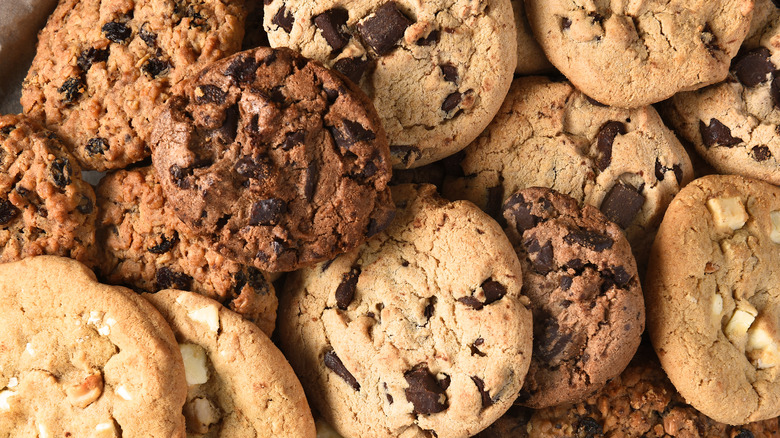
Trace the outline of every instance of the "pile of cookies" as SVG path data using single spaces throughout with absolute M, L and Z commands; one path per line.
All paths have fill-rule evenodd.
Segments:
M 768 437 L 780 435 L 780 82 L 780 6 L 769 0 L 658 1 L 410 0 L 61 0 L 39 37 L 36 55 L 22 87 L 22 115 L 0 115 L 0 413 L 0 436 L 53 437 L 220 436 L 359 437 Z

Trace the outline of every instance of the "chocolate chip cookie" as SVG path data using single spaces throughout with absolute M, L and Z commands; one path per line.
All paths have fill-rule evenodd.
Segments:
M 51 256 L 40 256 L 0 266 L 0 290 L 4 291 L 0 305 L 0 346 L 0 434 L 11 437 L 133 437 L 182 438 L 186 437 L 183 410 L 186 394 L 185 369 L 173 334 L 163 318 L 150 304 L 129 289 L 99 284 L 90 270 L 73 260 Z
M 274 0 L 265 2 L 265 25 L 272 47 L 290 47 L 343 73 L 366 91 L 373 101 L 388 133 L 394 168 L 405 168 L 421 166 L 457 152 L 473 140 L 494 116 L 506 94 L 516 65 L 517 38 L 510 0 L 488 0 L 476 2 L 464 2 L 453 0 L 411 1 L 368 0 L 364 1 L 334 0 Z
M 244 0 L 152 0 L 142 1 L 100 0 L 62 0 L 40 34 L 36 56 L 24 82 L 21 101 L 25 113 L 46 125 L 62 137 L 71 151 L 86 169 L 101 170 L 120 168 L 149 156 L 148 140 L 152 123 L 158 110 L 169 98 L 173 89 L 189 74 L 196 72 L 209 63 L 240 50 L 245 16 Z
M 597 207 L 611 220 L 624 229 L 640 266 L 644 265 L 657 227 L 668 204 L 681 187 L 692 179 L 693 171 L 689 157 L 676 137 L 664 124 L 654 109 L 650 106 L 631 110 L 604 106 L 590 99 L 567 82 L 555 82 L 543 77 L 516 78 L 499 113 L 486 130 L 459 156 L 459 174 L 450 175 L 442 191 L 449 199 L 466 199 L 475 203 L 496 218 L 501 217 L 501 205 L 512 193 L 528 187 L 545 186 L 573 197 L 579 202 Z
M 511 0 L 517 31 L 517 65 L 514 73 L 523 75 L 548 73 L 555 70 L 546 57 L 541 47 L 533 35 L 525 11 L 524 0 Z
M 158 118 L 152 138 L 153 164 L 166 197 L 179 218 L 220 253 L 237 262 L 269 271 L 287 271 L 330 258 L 355 247 L 387 226 L 394 213 L 388 185 L 391 169 L 386 136 L 375 110 L 364 93 L 342 76 L 287 49 L 258 48 L 218 61 L 202 71 L 187 84 L 182 95 L 173 99 Z
M 161 312 L 172 328 L 182 354 L 188 388 L 187 399 L 183 409 L 188 436 L 225 437 L 267 437 L 316 438 L 315 424 L 300 382 L 282 354 L 266 335 L 255 326 L 211 299 L 194 293 L 168 289 L 152 294 L 143 295 Z
M 665 0 L 596 2 L 581 0 L 526 0 L 526 9 L 532 29 L 550 61 L 584 93 L 602 103 L 618 107 L 633 108 L 661 101 L 680 91 L 694 90 L 723 80 L 727 74 L 730 61 L 736 54 L 750 26 L 754 0 L 715 0 L 711 1 Z
M 96 269 L 102 279 L 112 284 L 118 284 L 149 292 L 170 288 L 193 291 L 217 300 L 256 324 L 269 336 L 274 330 L 276 316 L 277 300 L 274 288 L 265 273 L 252 266 L 246 266 L 230 260 L 219 254 L 201 239 L 193 236 L 188 227 L 179 220 L 163 197 L 162 190 L 152 169 L 148 167 L 131 170 L 121 170 L 107 175 L 100 182 L 97 189 L 98 220 L 97 242 L 101 254 Z
M 780 340 L 778 328 L 780 320 L 780 188 L 761 181 L 732 175 L 710 175 L 694 181 L 681 191 L 669 207 L 652 249 L 645 290 L 647 302 L 648 330 L 658 356 L 672 383 L 690 404 L 711 418 L 729 424 L 741 424 L 779 416 L 780 412 Z
M 586 205 L 580 208 L 576 200 L 547 188 L 528 188 L 513 194 L 504 205 L 504 216 L 508 224 L 505 230 L 519 257 L 523 273 L 523 294 L 529 297 L 533 314 L 534 349 L 528 374 L 517 403 L 534 408 L 540 408 L 579 401 L 621 373 L 633 356 L 639 344 L 645 321 L 643 298 L 635 263 L 628 243 L 619 227 L 592 206 Z
M 337 431 L 345 437 L 468 437 L 483 429 L 505 412 L 518 394 L 529 363 L 531 351 L 531 319 L 527 299 L 520 295 L 522 270 L 514 252 L 498 224 L 472 204 L 464 201 L 448 202 L 437 196 L 433 185 L 402 185 L 392 188 L 400 210 L 392 226 L 358 248 L 333 260 L 289 274 L 280 302 L 279 331 L 282 348 L 301 379 L 312 404 Z
M 24 116 L 6 115 L 0 117 L 0 226 L 0 263 L 46 254 L 70 257 L 86 263 L 92 263 L 92 252 L 95 241 L 95 195 L 92 187 L 81 179 L 81 171 L 79 165 L 53 132 L 44 129 Z

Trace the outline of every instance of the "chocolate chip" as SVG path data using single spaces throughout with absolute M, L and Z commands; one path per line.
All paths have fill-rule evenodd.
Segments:
M 289 34 L 293 27 L 294 21 L 294 17 L 291 13 L 286 10 L 286 6 L 282 5 L 272 19 L 272 23 L 280 27 L 284 30 Z
M 75 101 L 82 95 L 85 90 L 84 84 L 82 82 L 81 78 L 77 77 L 71 77 L 66 80 L 63 85 L 58 88 L 58 92 L 64 95 L 62 100 L 66 103 L 71 103 Z
M 88 140 L 85 149 L 89 156 L 100 155 L 104 154 L 109 148 L 108 140 L 104 138 L 97 137 Z
M 485 385 L 483 380 L 475 376 L 471 376 L 472 381 L 473 381 L 481 395 L 482 403 L 482 408 L 484 409 L 489 407 L 493 405 L 493 401 L 490 396 L 488 391 L 485 390 Z
M 362 269 L 358 266 L 353 266 L 350 271 L 342 275 L 342 280 L 335 292 L 335 296 L 338 308 L 345 311 L 353 300 L 356 290 L 357 283 Z
M 506 293 L 506 289 L 504 285 L 490 278 L 484 282 L 483 282 L 481 286 L 485 295 L 485 300 L 484 305 L 488 305 L 494 302 L 499 300 L 504 297 Z
M 143 72 L 150 76 L 152 79 L 156 78 L 165 74 L 169 71 L 170 67 L 169 63 L 158 58 L 152 57 L 146 61 L 141 68 Z
M 366 236 L 370 238 L 379 233 L 385 230 L 392 222 L 396 214 L 396 210 L 387 210 L 384 216 L 378 219 L 373 217 L 370 219 Z
M 591 417 L 584 417 L 580 419 L 577 425 L 576 432 L 576 437 L 581 438 L 595 438 L 604 436 L 603 430 L 600 424 L 596 420 Z
M 432 45 L 436 43 L 440 40 L 440 31 L 434 28 L 426 37 L 420 38 L 416 41 L 416 45 L 421 46 L 428 46 Z
M 643 206 L 645 201 L 645 196 L 632 186 L 617 182 L 610 190 L 605 197 L 600 208 L 601 212 L 610 220 L 625 229 L 630 225 Z
M 178 234 L 175 230 L 170 238 L 165 235 L 160 235 L 160 243 L 152 247 L 148 248 L 148 252 L 155 254 L 163 254 L 169 252 L 173 247 L 179 240 Z
M 451 64 L 447 63 L 448 64 L 443 64 L 439 66 L 442 72 L 444 79 L 449 82 L 457 83 L 459 77 L 457 67 Z
M 359 83 L 369 66 L 371 65 L 372 61 L 361 57 L 346 57 L 338 60 L 333 66 L 334 69 L 344 75 L 355 84 Z
M 389 394 L 387 385 L 384 381 L 383 383 L 386 399 L 388 400 L 389 404 L 393 404 L 394 402 L 394 400 L 391 394 Z
M 314 23 L 321 31 L 324 38 L 334 51 L 342 49 L 349 41 L 350 35 L 342 29 L 346 27 L 349 16 L 348 11 L 342 8 L 333 8 L 322 13 L 314 17 Z
M 623 287 L 629 283 L 632 277 L 625 269 L 623 266 L 616 266 L 612 268 L 612 275 L 616 284 L 621 287 Z
M 561 26 L 562 30 L 567 30 L 571 27 L 572 23 L 571 19 L 570 19 L 567 17 L 563 17 L 561 20 Z
M 617 135 L 622 135 L 626 134 L 626 127 L 622 122 L 610 121 L 602 126 L 597 136 L 597 150 L 599 155 L 596 163 L 599 170 L 604 171 L 611 163 L 612 149 L 614 141 Z
M 261 181 L 268 179 L 272 171 L 272 166 L 267 158 L 263 157 L 258 157 L 254 159 L 249 156 L 244 156 L 237 161 L 235 167 L 236 172 L 241 176 L 245 178 L 249 178 Z
M 360 385 L 355 378 L 346 368 L 343 363 L 333 350 L 326 352 L 323 359 L 326 366 L 333 371 L 356 391 L 360 391 Z
M 392 157 L 398 160 L 405 166 L 407 166 L 421 157 L 422 153 L 420 149 L 414 146 L 398 145 L 390 145 L 390 152 Z
M 663 181 L 665 177 L 664 173 L 668 170 L 666 167 L 661 164 L 659 159 L 657 157 L 655 164 L 655 176 L 658 181 Z
M 81 198 L 76 208 L 79 212 L 86 215 L 91 214 L 94 210 L 94 204 L 92 200 L 88 197 L 84 195 L 81 195 Z
M 14 219 L 19 214 L 19 210 L 9 201 L 5 199 L 0 199 L 0 224 L 4 225 Z
M 752 156 L 755 161 L 759 162 L 767 160 L 772 157 L 772 154 L 768 147 L 764 145 L 760 145 L 752 148 Z
M 90 48 L 81 52 L 77 59 L 77 65 L 85 72 L 89 71 L 89 70 L 94 63 L 103 62 L 107 61 L 109 56 L 109 49 L 100 49 Z
M 519 234 L 521 235 L 527 230 L 536 226 L 540 218 L 531 214 L 531 205 L 526 202 L 522 194 L 516 193 L 504 202 L 504 216 L 508 222 L 513 223 Z
M 156 273 L 156 290 L 168 289 L 191 290 L 192 277 L 183 273 L 176 272 L 167 267 L 161 267 Z
M 351 146 L 357 142 L 374 140 L 376 137 L 375 133 L 366 129 L 358 122 L 353 121 L 343 118 L 341 127 L 332 127 L 331 132 L 337 145 L 345 150 L 349 150 Z
M 290 150 L 291 148 L 295 146 L 303 143 L 305 139 L 305 130 L 296 130 L 298 131 L 291 132 L 286 134 L 284 142 L 281 144 L 281 148 L 286 151 Z
M 68 158 L 56 158 L 51 165 L 51 172 L 54 183 L 57 187 L 64 188 L 70 184 L 71 184 L 72 168 Z
M 337 90 L 330 89 L 326 88 L 322 88 L 326 96 L 328 103 L 332 105 L 338 99 L 339 95 L 339 91 Z
M 195 99 L 196 103 L 201 104 L 213 103 L 216 104 L 223 104 L 227 96 L 227 92 L 223 91 L 220 87 L 210 84 L 202 85 L 195 88 Z
M 395 47 L 397 43 L 403 36 L 407 27 L 411 25 L 411 21 L 402 14 L 394 1 L 390 1 L 377 8 L 375 15 L 368 18 L 358 25 L 358 29 L 363 39 L 378 55 L 382 56 L 390 53 Z
M 475 310 L 480 310 L 483 308 L 483 304 L 476 298 L 472 296 L 467 296 L 465 297 L 459 298 L 457 301 L 467 306 L 471 307 Z
M 605 250 L 611 248 L 614 242 L 612 238 L 607 235 L 587 230 L 572 230 L 563 238 L 564 242 L 573 245 L 579 245 L 590 249 L 594 251 L 600 252 Z
M 304 194 L 307 200 L 307 201 L 311 202 L 314 198 L 314 196 L 319 178 L 319 168 L 316 162 L 311 162 L 308 166 L 306 171 L 304 187 Z
M 772 56 L 768 48 L 761 47 L 756 49 L 749 51 L 743 55 L 734 63 L 732 68 L 738 80 L 747 87 L 754 87 L 767 80 L 769 74 L 775 71 L 775 67 L 770 58 Z
M 261 271 L 251 266 L 249 266 L 233 275 L 235 284 L 234 289 L 236 295 L 240 295 L 245 286 L 249 286 L 257 293 L 264 295 L 269 294 L 269 286 L 265 277 Z
M 554 269 L 554 261 L 552 244 L 549 240 L 542 246 L 537 239 L 532 237 L 523 242 L 531 260 L 534 271 L 541 275 L 545 275 Z
M 157 35 L 146 28 L 148 23 L 144 23 L 141 27 L 138 34 L 141 39 L 150 47 L 156 47 L 156 41 Z
M 739 432 L 734 438 L 755 438 L 754 434 L 749 430 L 747 429 L 740 429 Z
M 434 295 L 429 299 L 428 303 L 424 309 L 424 315 L 426 319 L 426 320 L 430 320 L 430 318 L 434 315 L 435 307 L 436 302 L 437 304 L 437 299 Z M 406 261 L 407 265 L 408 267 L 408 261 L 407 263 Z
M 224 119 L 220 128 L 213 130 L 208 133 L 209 138 L 218 142 L 223 145 L 231 144 L 235 139 L 237 135 L 240 115 L 240 111 L 237 103 L 225 109 L 224 114 Z
M 405 394 L 408 401 L 412 403 L 415 413 L 427 415 L 444 411 L 448 406 L 446 392 L 439 384 L 435 376 L 431 374 L 426 364 L 419 364 L 412 369 L 403 374 L 409 386 L 405 390 Z
M 462 99 L 462 94 L 456 91 L 452 93 L 447 96 L 442 104 L 441 108 L 445 113 L 449 113 L 453 110 L 458 107 Z
M 240 55 L 233 59 L 225 70 L 224 75 L 232 78 L 236 83 L 241 84 L 249 83 L 254 81 L 256 77 L 256 71 L 258 67 L 258 64 L 253 57 L 246 55 Z
M 249 219 L 249 225 L 263 225 L 270 226 L 277 225 L 286 211 L 287 204 L 283 200 L 275 198 L 255 201 L 251 208 Z
M 478 347 L 482 345 L 484 343 L 484 339 L 482 338 L 478 338 L 470 345 L 471 355 L 474 356 L 484 357 L 487 355 L 486 354 L 480 351 Z
M 780 108 L 780 76 L 776 76 L 772 81 L 770 89 L 770 93 L 773 103 L 774 107 Z
M 705 146 L 710 147 L 717 145 L 729 147 L 736 145 L 742 142 L 742 138 L 736 138 L 731 135 L 731 130 L 717 119 L 711 118 L 708 126 L 702 121 L 699 122 L 699 127 L 703 142 Z
M 129 39 L 132 33 L 131 29 L 125 23 L 117 22 L 109 22 L 102 26 L 102 31 L 107 39 L 113 42 L 118 43 L 122 43 Z
M 571 334 L 561 333 L 559 327 L 558 323 L 553 317 L 547 316 L 534 331 L 534 348 L 533 355 L 542 362 L 548 363 L 557 358 L 566 348 L 572 340 Z
M 503 184 L 488 188 L 487 205 L 486 211 L 492 218 L 500 218 L 501 216 L 502 206 L 504 194 L 504 189 Z
M 560 279 L 560 284 L 559 282 L 560 289 L 564 291 L 568 291 L 572 285 L 573 281 L 572 277 L 566 276 L 562 276 Z
M 672 168 L 674 174 L 677 182 L 679 186 L 682 182 L 683 176 L 683 172 L 681 166 L 677 164 L 674 164 Z

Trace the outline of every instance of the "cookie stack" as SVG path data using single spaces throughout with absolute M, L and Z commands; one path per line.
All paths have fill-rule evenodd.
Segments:
M 0 263 L 1 320 L 0 436 L 223 436 L 466 437 L 778 436 L 780 408 L 780 160 L 776 39 L 780 10 L 771 0 L 649 1 L 577 1 L 239 0 L 61 0 L 39 37 L 36 57 L 22 86 L 22 115 L 0 116 Z M 95 188 L 82 179 L 82 169 L 94 172 Z

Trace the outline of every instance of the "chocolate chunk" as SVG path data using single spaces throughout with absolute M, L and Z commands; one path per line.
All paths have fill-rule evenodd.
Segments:
M 240 295 L 244 287 L 248 285 L 250 287 L 257 293 L 264 295 L 269 294 L 269 285 L 265 277 L 261 271 L 251 266 L 249 266 L 233 275 L 235 284 L 234 289 L 236 295 Z
M 342 310 L 346 310 L 353 299 L 356 291 L 356 288 L 361 270 L 360 266 L 353 266 L 349 272 L 343 274 L 341 283 L 340 283 L 335 292 L 335 296 L 338 308 Z
M 446 391 L 442 389 L 434 375 L 431 374 L 426 364 L 419 364 L 411 370 L 404 373 L 404 376 L 409 386 L 404 390 L 407 400 L 413 404 L 415 413 L 427 415 L 444 411 L 448 407 Z
M 89 156 L 100 155 L 104 154 L 109 148 L 108 140 L 104 138 L 97 137 L 88 140 L 85 149 Z
M 19 215 L 19 210 L 9 201 L 5 199 L 0 199 L 0 224 L 5 225 Z
M 440 373 L 444 375 L 443 376 L 438 382 L 439 386 L 444 390 L 448 389 L 451 383 L 451 378 L 448 374 Z
M 618 224 L 621 228 L 626 229 L 632 222 L 643 206 L 645 201 L 645 196 L 640 193 L 632 186 L 617 182 L 610 190 L 605 197 L 601 205 L 600 209 L 608 219 Z
M 81 78 L 77 77 L 71 77 L 66 80 L 61 87 L 57 88 L 59 93 L 63 94 L 63 101 L 66 103 L 71 103 L 75 101 L 82 95 L 85 90 L 85 88 Z
M 704 145 L 710 147 L 717 145 L 729 147 L 733 146 L 742 142 L 742 138 L 736 138 L 731 135 L 731 130 L 717 119 L 713 118 L 709 121 L 709 125 L 705 125 L 703 121 L 699 122 L 700 131 Z
M 769 74 L 775 71 L 775 67 L 770 58 L 772 56 L 768 48 L 762 47 L 747 52 L 734 62 L 732 67 L 736 77 L 741 83 L 748 87 L 754 87 L 767 80 Z
M 280 27 L 284 30 L 289 34 L 293 27 L 294 21 L 294 17 L 291 13 L 286 10 L 286 6 L 282 5 L 275 15 L 272 19 L 272 23 Z
M 504 285 L 490 278 L 484 282 L 483 282 L 481 286 L 485 295 L 485 300 L 484 305 L 488 305 L 494 302 L 499 300 L 504 297 L 506 293 L 506 289 Z
M 754 160 L 759 162 L 764 161 L 772 157 L 772 154 L 768 147 L 764 145 L 760 145 L 752 148 L 752 156 Z
M 614 141 L 617 135 L 622 135 L 626 134 L 626 127 L 622 122 L 610 121 L 602 126 L 597 136 L 597 144 L 598 158 L 596 163 L 599 170 L 604 171 L 611 163 L 612 149 Z
M 773 103 L 774 107 L 780 108 L 780 76 L 778 76 L 773 79 L 771 84 L 770 93 Z
M 149 31 L 147 28 L 148 23 L 144 23 L 141 27 L 138 34 L 141 39 L 151 48 L 156 46 L 156 42 L 157 36 L 154 32 Z
M 176 272 L 167 267 L 161 267 L 156 273 L 156 290 L 168 289 L 191 290 L 192 277 L 183 273 Z
M 434 29 L 426 37 L 420 38 L 415 42 L 419 46 L 428 46 L 432 45 L 436 43 L 440 40 L 440 30 Z
M 152 247 L 148 248 L 148 252 L 155 254 L 162 254 L 166 253 L 172 249 L 174 245 L 179 241 L 178 234 L 175 230 L 172 235 L 169 239 L 167 235 L 160 235 L 160 243 Z
M 71 183 L 72 169 L 70 162 L 67 158 L 56 158 L 51 165 L 51 173 L 55 185 L 60 188 L 64 188 Z
M 548 363 L 554 360 L 563 352 L 572 340 L 571 334 L 561 333 L 559 327 L 558 322 L 552 317 L 548 316 L 541 321 L 534 331 L 534 348 L 533 355 L 542 362 Z
M 534 271 L 541 275 L 545 275 L 554 269 L 554 258 L 552 245 L 550 241 L 548 241 L 542 246 L 537 239 L 532 237 L 523 242 L 531 260 Z
M 156 78 L 165 75 L 169 71 L 170 67 L 169 63 L 158 58 L 152 57 L 146 61 L 141 68 L 143 72 L 144 72 L 152 78 Z
M 447 96 L 442 104 L 441 108 L 445 113 L 449 113 L 453 110 L 458 107 L 462 99 L 462 94 L 456 91 Z
M 237 103 L 224 110 L 224 118 L 222 121 L 222 125 L 217 129 L 208 132 L 207 136 L 213 141 L 216 141 L 223 145 L 231 144 L 235 139 L 237 135 L 240 115 L 240 111 Z
M 426 319 L 427 320 L 431 320 L 429 319 L 433 316 L 435 309 L 435 305 L 438 299 L 434 296 L 429 299 L 428 303 L 424 309 L 424 315 Z
M 491 187 L 488 189 L 487 206 L 487 212 L 491 217 L 496 218 L 501 218 L 501 213 L 504 194 L 504 188 L 502 184 L 497 186 Z
M 447 63 L 448 64 L 443 64 L 439 66 L 442 72 L 444 79 L 449 82 L 457 83 L 459 77 L 457 67 L 451 64 Z
M 94 210 L 94 204 L 92 200 L 88 197 L 84 195 L 81 195 L 81 198 L 76 208 L 79 212 L 86 215 L 91 214 Z
M 109 49 L 100 49 L 90 48 L 81 52 L 77 59 L 77 65 L 86 73 L 90 69 L 93 64 L 107 61 L 109 56 Z
M 600 252 L 605 250 L 611 248 L 614 242 L 612 238 L 607 235 L 587 230 L 572 230 L 562 239 L 568 244 L 584 246 L 594 251 Z
M 682 182 L 683 176 L 683 172 L 681 166 L 677 164 L 674 164 L 672 168 L 674 174 L 677 182 L 679 186 Z
M 531 214 L 531 205 L 525 201 L 524 197 L 520 193 L 516 193 L 506 200 L 504 206 L 504 216 L 509 222 L 514 221 L 515 227 L 520 235 L 521 235 L 527 230 L 536 226 L 540 218 Z
M 344 75 L 355 84 L 359 83 L 369 66 L 371 65 L 372 61 L 361 57 L 346 57 L 338 60 L 333 66 L 334 69 Z
M 385 230 L 392 222 L 396 214 L 396 210 L 388 210 L 384 216 L 378 219 L 373 217 L 370 219 L 368 229 L 366 233 L 366 237 L 372 237 L 377 234 Z
M 571 19 L 570 19 L 567 17 L 563 17 L 561 20 L 561 29 L 563 30 L 567 30 L 571 27 L 572 23 Z
M 478 347 L 482 345 L 484 343 L 484 339 L 482 338 L 478 338 L 470 345 L 471 355 L 473 356 L 477 356 L 484 357 L 487 355 L 481 351 L 480 351 Z
M 337 51 L 343 48 L 349 41 L 351 35 L 343 30 L 347 25 L 349 17 L 348 11 L 342 8 L 333 8 L 322 13 L 314 17 L 314 23 L 321 31 L 324 38 L 328 44 L 332 47 L 333 51 Z
M 304 187 L 304 194 L 307 200 L 307 201 L 311 202 L 313 200 L 319 178 L 319 168 L 316 162 L 311 162 L 307 168 L 306 173 Z
M 345 150 L 349 150 L 351 146 L 360 141 L 370 141 L 376 138 L 375 133 L 366 129 L 358 122 L 353 121 L 343 118 L 341 127 L 332 127 L 331 132 L 337 145 Z
M 220 87 L 210 84 L 196 86 L 195 93 L 195 99 L 196 103 L 201 104 L 213 103 L 218 104 L 223 104 L 227 96 L 227 92 L 223 91 Z
M 272 170 L 272 166 L 267 158 L 263 157 L 258 157 L 255 159 L 249 156 L 244 156 L 237 161 L 235 167 L 236 172 L 242 177 L 254 179 L 260 181 L 264 181 L 270 177 Z
M 169 173 L 171 177 L 171 181 L 178 187 L 184 189 L 190 189 L 190 182 L 186 178 L 192 174 L 192 170 L 188 168 L 182 168 L 177 165 L 172 165 L 169 169 Z
M 397 159 L 405 166 L 407 166 L 421 157 L 422 153 L 420 149 L 414 146 L 398 145 L 390 145 L 390 152 L 392 157 Z
M 355 378 L 346 368 L 343 363 L 333 350 L 326 352 L 323 359 L 326 366 L 333 371 L 356 391 L 360 391 L 360 385 Z
M 363 39 L 378 55 L 382 56 L 390 53 L 395 47 L 397 43 L 403 36 L 407 27 L 413 23 L 401 13 L 394 1 L 390 1 L 377 8 L 375 15 L 368 18 L 358 25 L 358 29 Z
M 474 376 L 471 376 L 472 381 L 473 381 L 481 395 L 482 403 L 482 408 L 484 409 L 490 407 L 494 403 L 489 394 L 485 389 L 484 381 L 478 377 Z
M 625 269 L 623 266 L 616 266 L 612 268 L 612 275 L 616 284 L 621 287 L 623 287 L 629 283 L 632 277 Z
M 581 418 L 577 425 L 575 437 L 590 438 L 595 438 L 604 436 L 603 430 L 600 424 L 594 419 L 591 417 L 588 416 Z
M 572 277 L 566 276 L 561 276 L 559 285 L 560 289 L 564 291 L 568 291 L 573 283 L 573 281 Z
M 102 31 L 107 39 L 113 42 L 118 43 L 122 43 L 129 39 L 133 30 L 124 23 L 118 22 L 109 22 L 102 26 Z
M 303 143 L 305 139 L 305 130 L 298 130 L 293 132 L 286 134 L 284 142 L 281 144 L 281 148 L 286 151 L 290 149 L 295 146 Z
M 232 78 L 236 83 L 241 84 L 252 82 L 256 79 L 256 71 L 259 66 L 253 57 L 246 55 L 236 57 L 225 70 L 224 75 Z
M 387 383 L 383 382 L 383 386 L 385 393 L 386 399 L 388 400 L 389 404 L 393 404 L 394 400 L 391 394 L 389 394 L 388 389 Z
M 277 225 L 286 211 L 287 204 L 283 200 L 275 198 L 255 201 L 251 208 L 249 219 L 249 225 L 263 225 L 270 226 Z
M 483 307 L 483 303 L 481 302 L 476 298 L 472 296 L 468 296 L 460 298 L 457 301 L 476 310 L 481 310 Z
M 661 164 L 659 159 L 657 157 L 655 164 L 655 176 L 658 181 L 663 181 L 665 177 L 664 173 L 666 172 L 667 168 Z

